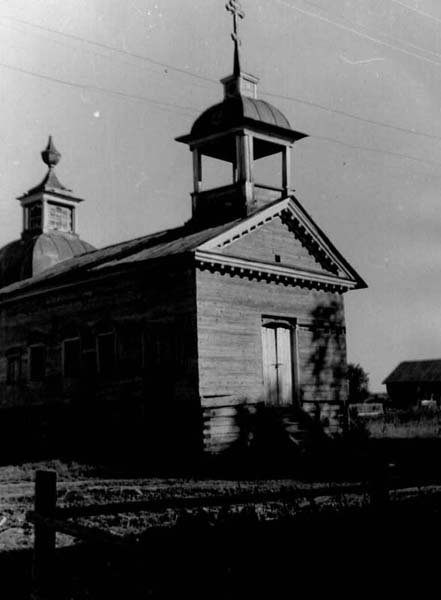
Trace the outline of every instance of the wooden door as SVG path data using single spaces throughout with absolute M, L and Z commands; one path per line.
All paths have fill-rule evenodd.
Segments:
M 263 368 L 265 399 L 266 403 L 272 405 L 291 405 L 293 401 L 293 376 L 292 347 L 291 328 L 284 326 L 271 325 L 262 326 L 263 364 Z

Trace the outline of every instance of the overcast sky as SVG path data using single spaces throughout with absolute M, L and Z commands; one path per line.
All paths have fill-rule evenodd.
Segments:
M 373 391 L 382 391 L 381 381 L 401 360 L 441 357 L 441 2 L 434 0 L 241 0 L 247 17 L 242 24 L 243 67 L 260 78 L 259 95 L 284 111 L 294 128 L 310 135 L 295 145 L 293 179 L 298 199 L 368 284 L 370 288 L 345 295 L 349 361 L 359 363 L 369 372 Z M 46 171 L 39 154 L 50 132 L 63 158 L 56 170 L 60 180 L 86 200 L 79 208 L 79 232 L 84 239 L 99 247 L 180 224 L 190 216 L 191 154 L 173 138 L 188 132 L 198 113 L 223 97 L 219 79 L 232 71 L 231 19 L 220 0 L 1 0 L 0 9 L 0 245 L 20 236 L 22 215 L 16 197 L 40 181 Z

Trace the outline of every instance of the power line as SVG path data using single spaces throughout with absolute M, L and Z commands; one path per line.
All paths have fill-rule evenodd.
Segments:
M 82 84 L 58 78 L 17 67 L 4 63 L 0 63 L 1 67 L 52 82 L 67 86 L 121 97 L 146 102 L 159 109 L 182 114 L 187 116 L 199 114 L 199 110 L 191 106 L 183 106 L 178 104 L 158 100 L 139 95 L 133 94 L 89 84 Z M 440 140 L 441 137 L 396 126 L 361 117 L 336 109 L 332 109 L 318 103 L 290 96 L 287 96 L 266 92 L 265 95 L 293 101 L 312 106 L 316 108 L 371 124 L 382 126 L 404 132 Z M 331 137 L 319 136 L 311 136 L 312 137 L 336 143 L 350 148 L 388 155 L 415 161 L 426 164 L 441 166 L 439 162 L 423 159 L 410 155 L 358 145 L 351 144 Z M 187 75 L 193 75 L 189 72 L 178 69 Z M 277 0 L 291 6 L 282 0 Z
M 159 109 L 166 110 L 172 110 L 172 112 L 177 112 L 177 108 L 180 112 L 187 111 L 185 115 L 190 117 L 189 113 L 194 114 L 198 112 L 194 107 L 184 106 L 177 104 L 158 100 L 139 95 L 127 93 L 120 91 L 89 84 L 82 84 L 50 76 L 0 62 L 0 67 L 45 80 L 58 83 L 58 84 L 81 89 L 87 91 L 94 91 L 142 101 L 151 104 Z
M 437 23 L 441 24 L 441 18 L 436 17 L 420 9 L 412 7 L 398 0 L 390 0 L 391 3 L 396 4 L 406 9 L 411 12 L 413 12 L 431 20 L 432 20 Z
M 380 126 L 405 133 L 422 136 L 430 139 L 441 140 L 441 137 L 424 132 L 366 118 L 338 109 L 334 109 L 319 103 L 296 97 L 283 95 L 262 91 L 262 95 L 288 100 L 307 105 L 335 114 L 347 117 L 362 122 Z M 86 39 L 72 34 L 67 34 L 51 28 L 44 27 L 34 23 L 20 19 L 9 17 L 6 18 L 49 33 L 64 36 L 79 41 L 84 41 L 89 44 L 98 46 L 125 55 L 133 56 L 140 58 L 141 56 L 103 44 Z M 189 71 L 178 68 L 168 64 L 168 68 L 191 77 L 202 77 Z M 164 66 L 167 64 L 156 61 L 147 57 L 143 57 L 146 61 L 151 61 L 158 65 Z M 206 77 L 203 79 L 211 83 L 216 82 L 216 80 Z M 105 58 L 109 58 L 108 56 L 101 54 L 97 54 Z M 54 40 L 50 40 L 51 42 L 60 43 Z
M 354 149 L 383 154 L 396 157 L 408 159 L 414 161 L 425 164 L 428 164 L 436 166 L 441 166 L 441 162 L 433 161 L 426 159 L 421 159 L 414 156 L 401 153 L 364 146 L 352 144 L 330 137 L 315 135 L 311 135 L 308 137 L 328 141 L 335 143 Z
M 416 130 L 393 125 L 388 123 L 379 121 L 355 115 L 339 109 L 332 109 L 326 106 L 316 102 L 303 99 L 297 97 L 272 93 L 263 91 L 262 94 L 266 96 L 292 101 L 323 110 L 332 113 L 356 120 L 364 123 L 371 124 L 394 130 L 405 133 L 411 133 L 411 134 L 425 137 L 441 141 L 441 136 L 439 136 Z
M 411 42 L 401 39 L 391 35 L 383 30 L 378 32 L 390 40 L 409 46 L 409 47 L 424 53 L 427 53 L 441 58 L 441 53 L 429 49 L 415 44 Z M 323 10 L 329 14 L 330 11 L 324 7 L 309 1 L 310 0 L 302 0 L 306 4 L 311 5 L 320 10 Z M 395 3 L 400 6 L 404 7 L 411 11 L 415 10 L 396 0 L 389 0 L 393 3 Z M 426 12 L 424 16 L 429 16 Z M 414 11 L 420 14 L 420 11 Z M 438 20 L 441 22 L 441 19 Z
M 212 83 L 217 83 L 217 81 L 208 77 L 198 74 L 183 68 L 177 67 L 173 65 L 156 60 L 150 57 L 132 52 L 99 42 L 92 40 L 73 34 L 64 32 L 37 24 L 29 21 L 9 16 L 3 15 L 2 18 L 26 25 L 27 26 L 78 41 L 118 53 L 162 67 L 200 80 Z
M 352 27 L 337 22 L 318 14 L 296 6 L 284 0 L 272 0 L 286 7 L 312 18 L 314 18 L 338 28 L 375 43 L 393 50 L 407 55 L 436 66 L 441 66 L 441 62 L 429 58 L 415 53 L 411 51 L 385 41 L 360 31 Z
M 176 104 L 157 100 L 143 96 L 132 94 L 88 84 L 81 84 L 38 73 L 10 65 L 0 62 L 1 67 L 38 78 L 70 87 L 99 92 L 125 98 L 138 100 L 152 104 L 158 109 L 182 114 L 187 117 L 196 114 L 200 114 L 200 110 L 195 107 L 189 106 L 183 106 Z M 335 138 L 315 135 L 310 135 L 309 137 L 333 142 L 355 149 L 384 154 L 418 162 L 437 166 L 441 166 L 440 162 L 433 161 L 426 159 L 421 159 L 411 155 L 364 146 L 351 144 Z
M 0 23 L 0 27 L 7 30 L 17 32 L 21 34 L 32 35 L 37 36 L 52 44 L 58 45 L 75 51 L 79 48 L 68 42 L 53 38 L 49 38 L 43 34 L 35 31 L 26 31 L 19 27 L 9 24 Z M 117 57 L 123 64 L 142 69 L 159 75 L 164 75 L 164 69 L 159 70 L 145 65 L 140 65 L 131 61 L 122 59 L 121 57 Z M 88 52 L 95 56 L 113 61 L 116 57 L 82 46 L 80 49 Z

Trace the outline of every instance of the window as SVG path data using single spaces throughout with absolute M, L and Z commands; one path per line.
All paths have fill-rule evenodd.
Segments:
M 21 377 L 21 357 L 19 353 L 14 353 L 7 356 L 7 383 L 12 384 L 19 382 Z
M 188 347 L 190 336 L 190 327 L 185 318 L 178 321 L 151 323 L 145 332 L 143 338 L 143 363 L 145 368 L 150 369 L 160 368 L 169 369 L 170 373 L 178 373 L 186 368 L 188 363 Z
M 80 338 L 64 339 L 63 346 L 63 373 L 66 378 L 75 378 L 80 375 L 81 363 L 81 353 Z
M 90 330 L 86 329 L 83 333 L 81 339 L 82 365 L 82 375 L 86 378 L 91 378 L 95 376 L 97 368 L 96 361 L 96 342 L 94 336 Z
M 29 351 L 29 372 L 31 381 L 39 381 L 43 380 L 45 376 L 46 364 L 46 349 L 44 345 L 40 344 L 36 345 L 30 346 Z
M 119 375 L 123 378 L 129 378 L 134 377 L 140 374 L 142 368 L 143 352 L 143 335 L 142 324 L 137 322 L 127 323 L 118 330 L 118 369 Z
M 42 223 L 42 209 L 41 204 L 37 204 L 32 206 L 28 209 L 29 221 L 29 227 L 28 225 L 29 230 L 41 229 Z
M 97 334 L 98 367 L 98 371 L 100 375 L 108 377 L 112 375 L 115 365 L 115 336 L 113 331 L 101 333 Z
M 58 205 L 49 205 L 49 228 L 55 230 L 66 232 L 72 232 L 72 210 L 71 208 Z

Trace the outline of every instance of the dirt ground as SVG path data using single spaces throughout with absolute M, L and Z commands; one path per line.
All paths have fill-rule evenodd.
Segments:
M 34 478 L 36 470 L 48 468 L 57 471 L 57 505 L 65 507 L 143 500 L 153 500 L 188 497 L 208 497 L 214 495 L 228 495 L 244 492 L 258 492 L 277 491 L 285 489 L 308 489 L 319 486 L 328 485 L 320 482 L 310 483 L 289 479 L 241 480 L 221 479 L 111 477 L 104 471 L 92 466 L 49 461 L 15 466 L 0 467 L 0 552 L 31 548 L 33 541 L 33 529 L 26 519 L 26 512 L 33 509 L 34 495 Z M 164 512 L 105 516 L 79 520 L 83 524 L 99 526 L 117 534 L 133 534 L 141 532 L 147 527 L 156 526 L 173 526 L 181 515 L 181 511 L 168 509 Z M 272 519 L 281 511 L 283 507 L 274 505 L 256 507 L 261 519 Z M 57 546 L 71 545 L 75 541 L 62 534 L 57 534 Z M 292 510 L 299 510 L 302 504 L 301 500 Z M 323 503 L 326 499 L 318 498 L 317 503 Z M 304 507 L 309 506 L 310 502 L 304 501 Z
M 110 551 L 107 547 L 85 545 L 70 537 L 57 534 L 57 553 L 54 568 L 54 587 L 57 600 L 125 598 L 207 597 L 212 598 L 257 598 L 262 592 L 268 598 L 284 598 L 294 581 L 309 587 L 310 593 L 328 591 L 334 587 L 340 592 L 354 573 L 366 585 L 366 576 L 395 578 L 395 569 L 403 569 L 407 560 L 424 560 L 425 574 L 429 568 L 430 555 L 415 554 L 415 548 L 424 548 L 440 525 L 440 487 L 426 486 L 392 494 L 394 512 L 379 516 L 369 508 L 369 498 L 365 495 L 319 496 L 312 501 L 305 498 L 289 503 L 254 504 L 250 513 L 246 507 L 237 507 L 222 515 L 217 508 L 184 512 L 170 509 L 157 513 L 123 514 L 80 519 L 79 523 L 97 526 L 114 534 L 133 535 L 137 540 L 133 552 Z M 282 491 L 288 488 L 301 490 L 335 483 L 307 482 L 290 479 L 233 480 L 228 479 L 158 478 L 115 476 L 91 466 L 53 461 L 0 468 L 0 596 L 15 600 L 29 598 L 33 532 L 26 520 L 26 513 L 33 505 L 35 469 L 53 468 L 58 474 L 58 505 L 67 507 L 122 501 L 229 495 L 242 492 Z M 156 538 L 145 534 L 156 530 Z M 339 483 L 343 492 L 346 484 Z

